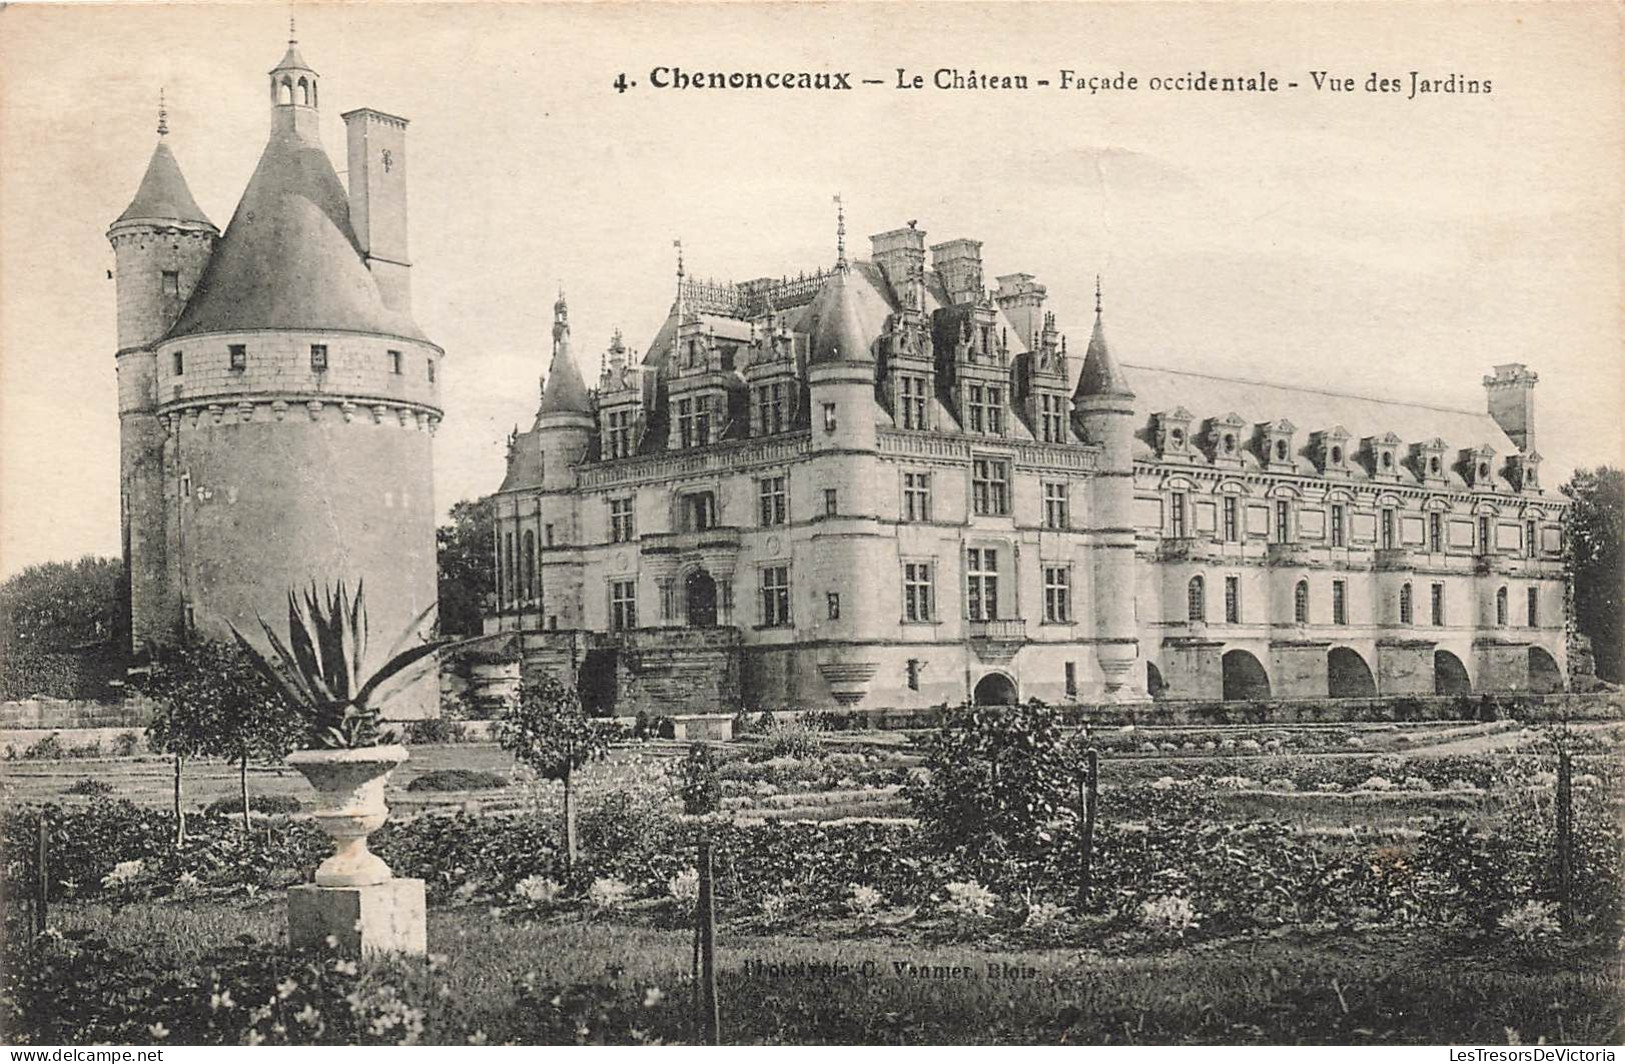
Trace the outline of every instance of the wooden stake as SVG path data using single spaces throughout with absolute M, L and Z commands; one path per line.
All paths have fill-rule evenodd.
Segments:
M 44 934 L 48 926 L 49 863 L 48 854 L 49 841 L 47 819 L 42 811 L 38 820 L 34 912 L 35 935 Z
M 1570 932 L 1572 925 L 1572 878 L 1573 874 L 1572 855 L 1573 810 L 1572 803 L 1572 766 L 1569 751 L 1564 749 L 1559 751 L 1556 790 L 1556 830 L 1558 854 L 1559 889 L 1559 914 L 1564 933 Z
M 1082 839 L 1081 872 L 1081 899 L 1084 906 L 1088 905 L 1091 888 L 1093 837 L 1098 805 L 1099 752 L 1091 747 L 1086 753 L 1086 763 L 1084 779 L 1084 821 Z
M 699 848 L 701 969 L 702 1003 L 701 1020 L 707 1044 L 721 1045 L 720 1010 L 717 989 L 715 961 L 715 916 L 712 841 L 707 837 L 702 837 Z

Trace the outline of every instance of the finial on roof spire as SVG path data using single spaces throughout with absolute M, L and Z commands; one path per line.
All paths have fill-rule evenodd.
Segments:
M 160 136 L 164 136 L 168 134 L 167 117 L 167 111 L 165 101 L 165 92 L 163 87 L 160 87 L 160 94 L 159 121 L 158 123 L 157 132 Z
M 1095 295 L 1095 312 L 1098 318 L 1102 313 L 1101 277 L 1098 273 L 1096 276 Z
M 837 193 L 833 196 L 833 201 L 837 209 L 837 269 L 844 271 L 848 268 L 845 249 L 845 238 L 844 207 L 841 194 Z
M 677 268 L 676 273 L 680 285 L 684 275 L 684 263 L 682 245 L 682 240 L 679 238 L 673 240 L 673 246 L 676 250 L 677 254 Z
M 290 15 L 289 24 L 289 44 L 297 43 L 294 17 Z

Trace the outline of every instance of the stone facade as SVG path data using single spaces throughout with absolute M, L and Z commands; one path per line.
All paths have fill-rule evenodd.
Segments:
M 498 602 L 486 629 L 525 633 L 527 667 L 569 672 L 599 691 L 613 656 L 615 708 L 679 698 L 684 708 L 925 707 L 946 701 L 1318 698 L 1560 688 L 1564 654 L 1563 501 L 1541 490 L 1534 447 L 1533 374 L 1518 364 L 1496 367 L 1485 412 L 1459 411 L 1118 363 L 1106 341 L 1100 299 L 1083 359 L 1073 357 L 1034 277 L 1012 273 L 983 288 L 979 241 L 957 240 L 929 248 L 914 225 L 874 236 L 872 261 L 847 261 L 843 225 L 835 269 L 791 279 L 698 285 L 682 273 L 667 320 L 637 362 L 618 334 L 605 349 L 597 390 L 587 390 L 574 361 L 564 297 L 556 307 L 554 355 L 535 424 L 510 438 L 507 476 L 496 500 Z M 655 677 L 702 675 L 712 667 L 717 682 L 666 682 Z M 559 654 L 562 643 L 592 647 L 597 656 Z M 700 633 L 715 660 L 693 657 Z
M 345 114 L 351 184 L 346 193 L 317 137 L 318 78 L 292 43 L 270 78 L 272 135 L 223 237 L 197 207 L 167 143 L 167 121 L 136 199 L 108 232 L 116 254 L 124 551 L 129 573 L 133 650 L 172 640 L 186 625 L 215 638 L 229 638 L 229 624 L 253 634 L 258 615 L 277 623 L 290 589 L 340 580 L 365 587 L 370 629 L 379 652 L 436 599 L 436 573 L 431 442 L 439 421 L 443 353 L 411 321 L 405 231 L 405 120 L 366 109 Z M 390 706 L 391 715 L 422 716 L 437 705 L 434 683 L 428 679 Z

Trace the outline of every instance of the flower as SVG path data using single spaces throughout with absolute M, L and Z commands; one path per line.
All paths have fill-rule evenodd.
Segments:
M 852 914 L 861 917 L 866 917 L 871 915 L 883 905 L 883 898 L 878 890 L 868 885 L 850 884 L 847 906 Z
M 616 877 L 601 877 L 594 880 L 587 890 L 587 901 L 596 908 L 603 909 L 615 908 L 624 903 L 632 892 L 628 884 Z
M 131 882 L 140 877 L 145 870 L 144 860 L 138 859 L 117 863 L 111 872 L 102 878 L 102 886 L 106 889 L 115 889 Z
M 1556 915 L 1555 903 L 1531 900 L 1503 914 L 1496 922 L 1500 929 L 1515 941 L 1525 944 L 1533 944 L 1555 937 L 1560 931 L 1560 925 Z
M 256 1030 L 251 1029 L 245 1034 L 244 1041 L 244 1045 L 255 1046 L 260 1045 L 265 1041 L 265 1037 Z
M 554 903 L 563 889 L 559 883 L 543 876 L 533 875 L 517 883 L 513 891 L 519 899 L 535 904 L 546 905 Z
M 160 1022 L 156 1022 L 148 1026 L 149 1034 L 155 1039 L 162 1039 L 167 1038 L 170 1033 L 169 1029 Z
M 788 905 L 787 899 L 781 894 L 774 893 L 763 896 L 759 903 L 759 911 L 763 920 L 771 923 L 775 923 L 783 919 L 787 913 Z
M 995 894 L 974 880 L 960 882 L 947 883 L 948 900 L 943 905 L 945 910 L 959 916 L 978 919 L 987 917 L 998 898 Z
M 192 893 L 199 889 L 201 885 L 199 877 L 191 871 L 183 871 L 176 879 L 176 893 L 184 895 Z
M 343 975 L 352 976 L 356 975 L 358 970 L 357 966 L 354 962 L 345 960 L 338 960 L 334 962 L 334 971 L 339 974 Z
M 221 1009 L 231 1009 L 235 1007 L 235 1002 L 233 1001 L 229 989 L 221 992 L 211 993 L 211 1011 L 217 1011 Z
M 643 1007 L 648 1008 L 652 1008 L 658 1005 L 664 996 L 663 992 L 656 986 L 651 986 L 646 991 L 643 1000 Z
M 1142 902 L 1139 909 L 1139 922 L 1142 929 L 1161 937 L 1181 937 L 1199 925 L 1200 920 L 1191 902 L 1182 896 L 1170 895 Z
M 667 884 L 668 893 L 676 901 L 690 903 L 697 901 L 699 896 L 699 876 L 696 869 L 690 868 L 684 870 L 671 878 Z
M 1067 915 L 1070 909 L 1055 903 L 1039 901 L 1029 905 L 1023 926 L 1035 930 L 1050 927 Z
M 298 1022 L 305 1025 L 313 1025 L 320 1019 L 320 1013 L 312 1004 L 307 1004 L 303 1010 L 295 1015 L 294 1019 Z
M 298 988 L 298 984 L 296 980 L 291 977 L 276 985 L 278 999 L 285 1000 L 295 992 Z

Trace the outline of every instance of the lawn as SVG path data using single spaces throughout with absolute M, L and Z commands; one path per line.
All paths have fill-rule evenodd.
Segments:
M 1508 1039 L 1610 1045 L 1620 1039 L 1621 980 L 1618 965 L 1599 957 L 1541 961 L 1477 950 L 1449 950 L 1425 935 L 1301 933 L 1118 956 L 1074 949 L 1010 949 L 972 943 L 929 943 L 905 932 L 878 933 L 847 921 L 823 923 L 808 934 L 755 935 L 718 929 L 718 959 L 724 1038 L 733 1043 L 1036 1044 L 1505 1043 Z M 656 986 L 672 1007 L 651 1011 L 646 1036 L 679 1040 L 695 1037 L 689 1013 L 691 940 L 687 930 L 661 930 L 629 917 L 568 915 L 546 920 L 516 919 L 467 909 L 430 911 L 430 952 L 445 955 L 439 978 L 465 1008 L 459 1019 L 491 1037 L 525 1021 L 512 1015 L 530 1004 L 521 985 L 610 984 L 638 997 Z M 247 905 L 72 905 L 56 909 L 61 929 L 85 928 L 123 944 L 185 962 L 249 934 L 266 941 L 283 936 L 281 906 L 272 898 Z M 429 1030 L 424 1037 L 461 1041 L 465 1032 Z

